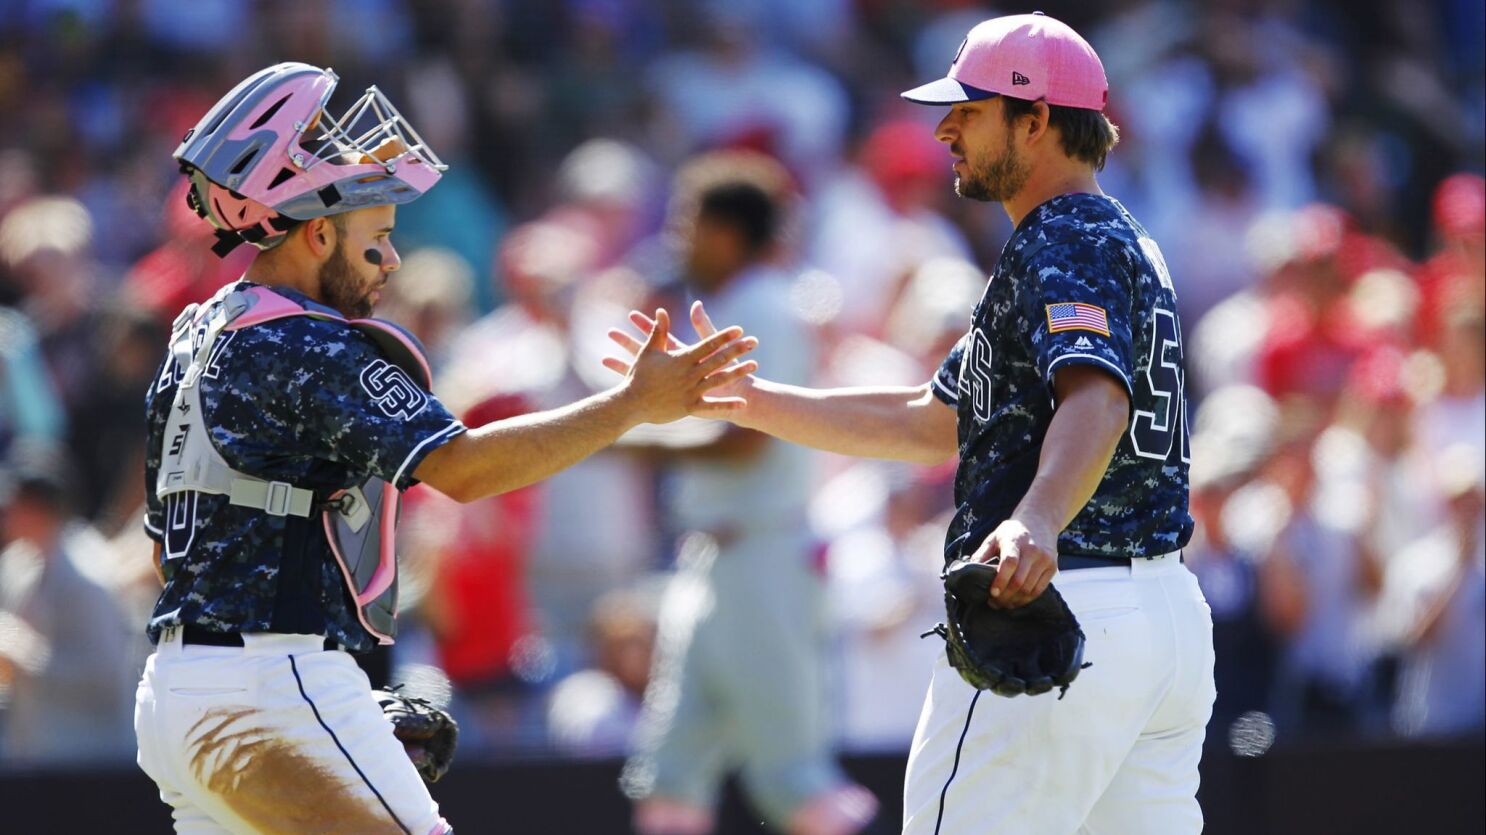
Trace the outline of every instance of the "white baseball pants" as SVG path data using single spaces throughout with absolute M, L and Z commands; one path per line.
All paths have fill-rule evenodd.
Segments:
M 172 807 L 176 832 L 185 835 L 220 835 L 224 833 L 395 833 L 399 835 L 443 835 L 451 831 L 372 696 L 368 679 L 346 652 L 324 650 L 321 635 L 245 634 L 245 647 L 183 646 L 177 629 L 169 629 L 149 659 L 137 691 L 135 720 L 140 766 L 158 785 L 162 800 Z
M 1194 577 L 1174 553 L 1155 560 L 1133 560 L 1133 565 L 1060 571 L 1054 582 L 1086 632 L 1085 669 L 1060 701 L 1056 690 L 1042 696 L 1005 698 L 971 688 L 940 656 L 910 751 L 905 787 L 904 835 L 983 835 L 991 832 L 1036 835 L 1188 835 L 1202 831 L 1202 812 L 1195 798 L 1202 745 L 1215 696 L 1211 614 Z

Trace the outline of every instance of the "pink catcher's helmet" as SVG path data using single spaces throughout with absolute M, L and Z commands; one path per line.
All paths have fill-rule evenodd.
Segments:
M 375 85 L 371 87 L 338 119 L 325 110 L 339 79 L 332 70 L 289 61 L 256 72 L 228 93 L 187 133 L 173 155 L 191 180 L 187 204 L 216 228 L 219 242 L 214 249 L 221 256 L 244 241 L 265 250 L 277 246 L 296 222 L 372 206 L 409 203 L 432 187 L 447 168 Z

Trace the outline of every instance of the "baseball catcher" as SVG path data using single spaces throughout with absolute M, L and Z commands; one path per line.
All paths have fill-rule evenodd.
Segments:
M 398 208 L 436 185 L 446 167 L 383 94 L 372 86 L 338 117 L 327 108 L 339 82 L 332 70 L 288 62 L 256 72 L 224 96 L 183 139 L 174 156 L 190 183 L 190 206 L 217 231 L 217 254 L 245 244 L 260 250 L 243 278 L 177 316 L 159 371 L 147 393 L 146 528 L 163 588 L 147 629 L 155 647 L 137 691 L 138 761 L 172 809 L 178 831 L 412 833 L 442 835 L 451 831 L 426 787 L 448 769 L 458 731 L 447 713 L 399 692 L 373 694 L 352 656 L 396 640 L 398 601 L 396 528 L 399 494 L 420 481 L 463 502 L 537 482 L 601 449 L 638 424 L 674 421 L 700 407 L 706 393 L 754 369 L 735 360 L 755 345 L 734 327 L 694 350 L 669 352 L 662 332 L 622 383 L 576 404 L 512 420 L 466 428 L 430 390 L 431 374 L 419 341 L 406 330 L 371 314 L 401 262 L 391 239 Z

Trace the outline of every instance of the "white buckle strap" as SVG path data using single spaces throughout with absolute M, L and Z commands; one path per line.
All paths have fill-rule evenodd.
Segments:
M 372 509 L 361 487 L 357 486 L 348 489 L 334 501 L 330 502 L 331 506 L 345 522 L 353 533 L 358 533 L 372 517 Z
M 175 319 L 172 324 L 172 333 L 173 335 L 192 323 L 199 307 L 198 303 L 193 303 L 186 306 Z
M 296 487 L 286 482 L 276 481 L 263 481 L 241 478 L 232 481 L 229 491 L 229 500 L 232 505 L 253 508 L 275 516 L 290 515 L 307 518 L 312 514 L 314 503 L 314 493 L 310 490 Z

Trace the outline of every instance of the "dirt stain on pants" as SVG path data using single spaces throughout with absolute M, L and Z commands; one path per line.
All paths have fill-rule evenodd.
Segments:
M 356 835 L 405 832 L 378 800 L 358 791 L 359 784 L 341 778 L 321 763 L 305 755 L 251 720 L 258 709 L 250 707 L 223 707 L 208 712 L 187 734 L 191 769 L 196 779 L 255 830 L 268 835 L 314 833 Z

